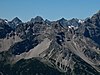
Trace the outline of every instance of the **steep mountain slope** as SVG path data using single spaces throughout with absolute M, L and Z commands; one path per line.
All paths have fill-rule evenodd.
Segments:
M 29 59 L 27 60 L 23 59 L 19 61 L 15 64 L 13 64 L 13 66 L 9 64 L 4 64 L 0 63 L 1 64 L 2 64 L 0 67 L 1 71 L 0 74 L 3 75 L 1 74 L 6 75 L 56 75 L 54 74 L 59 75 L 64 74 L 58 71 L 58 70 L 51 67 L 47 65 L 42 63 L 42 62 L 39 61 L 39 59 L 33 58 L 35 59 L 31 58 L 33 59 Z M 2 66 L 3 65 L 5 66 Z
M 9 75 L 13 75 L 14 72 L 15 74 L 16 75 L 62 75 L 99 75 L 100 73 L 100 10 L 99 12 L 95 14 L 90 18 L 84 20 L 76 19 L 67 20 L 63 18 L 59 20 L 55 21 L 44 20 L 42 17 L 38 16 L 36 18 L 32 18 L 31 21 L 24 23 L 23 23 L 17 18 L 15 18 L 14 23 L 15 24 L 14 28 L 11 26 L 9 22 L 7 24 L 4 19 L 0 21 L 0 27 L 2 27 L 2 29 L 0 31 L 5 33 L 2 38 L 1 36 L 0 43 L 0 74 Z M 3 26 L 5 26 L 6 24 L 7 28 Z M 2 35 L 1 32 L 0 35 Z M 10 43 L 9 44 L 9 45 L 6 44 Z

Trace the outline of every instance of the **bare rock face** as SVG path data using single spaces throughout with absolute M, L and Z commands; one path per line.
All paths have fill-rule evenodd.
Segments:
M 15 29 L 18 25 L 22 23 L 22 21 L 17 17 L 16 16 L 13 20 L 8 22 L 9 26 L 13 29 Z
M 31 19 L 31 22 L 34 23 L 43 23 L 44 21 L 42 17 L 40 16 L 36 16 L 36 17 Z
M 0 21 L 0 25 L 3 29 L 3 31 L 1 30 L 3 32 L 7 31 L 5 34 L 5 37 L 1 38 L 0 41 L 0 64 L 0 74 L 4 74 L 8 73 L 8 75 L 13 75 L 14 73 L 12 72 L 15 72 L 15 75 L 25 74 L 27 72 L 28 74 L 25 75 L 29 75 L 29 71 L 32 75 L 32 72 L 30 71 L 34 71 L 33 75 L 34 74 L 37 74 L 42 75 L 40 74 L 47 75 L 72 75 L 99 75 L 100 73 L 100 12 L 99 12 L 95 14 L 90 18 L 88 18 L 84 20 L 76 19 L 67 20 L 63 18 L 59 20 L 55 21 L 47 21 L 49 20 L 44 21 L 42 17 L 38 16 L 30 21 L 26 23 L 20 23 L 20 24 L 16 26 L 16 28 L 11 30 L 8 32 L 6 28 L 2 26 L 5 25 L 5 21 L 3 24 L 3 21 Z M 39 67 L 36 67 L 37 68 L 39 69 L 39 71 L 32 67 L 33 65 L 33 63 L 30 62 L 37 62 L 39 64 L 36 64 L 33 66 L 37 66 L 39 65 Z M 45 65 L 47 70 L 45 71 L 48 71 L 44 73 L 44 69 L 42 65 Z M 11 28 L 10 25 L 6 25 L 10 28 Z M 20 69 L 24 66 L 23 70 Z M 6 69 L 9 68 L 9 71 Z M 50 74 L 46 73 L 49 72 Z M 2 35 L 1 32 L 0 35 Z M 9 45 L 6 44 L 9 43 Z M 33 59 L 35 58 L 36 60 Z M 42 71 L 41 69 L 42 67 Z

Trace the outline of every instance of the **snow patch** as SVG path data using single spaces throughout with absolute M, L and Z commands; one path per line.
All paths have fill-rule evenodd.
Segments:
M 85 21 L 79 20 L 78 23 L 83 23 Z
M 9 23 L 7 22 L 9 21 L 5 20 L 6 23 Z
M 70 29 L 74 28 L 75 30 L 78 29 L 78 26 L 74 26 L 72 25 L 67 27 Z
M 74 28 L 74 26 L 70 25 L 72 26 L 68 26 L 68 28 Z

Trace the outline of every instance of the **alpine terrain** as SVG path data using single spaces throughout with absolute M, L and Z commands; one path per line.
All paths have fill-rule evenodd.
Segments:
M 68 20 L 67 20 L 63 18 L 59 20 L 55 21 L 44 20 L 42 17 L 38 16 L 34 18 L 27 22 L 23 22 L 17 17 L 16 17 L 11 21 L 6 20 L 8 19 L 0 19 L 0 75 L 100 75 L 100 11 L 99 11 L 91 17 L 89 17 L 83 20 L 75 18 Z

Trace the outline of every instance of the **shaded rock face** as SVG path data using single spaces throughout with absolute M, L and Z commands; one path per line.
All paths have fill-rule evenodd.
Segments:
M 75 26 L 79 26 L 81 22 L 79 22 L 79 19 L 75 18 L 72 19 L 67 22 L 67 25 L 71 26 L 69 25 Z
M 31 19 L 31 22 L 36 23 L 40 23 L 40 24 L 44 22 L 43 18 L 39 16 L 35 16 L 37 17 Z
M 70 19 L 72 20 L 67 20 L 63 18 L 59 20 L 58 19 L 59 24 L 63 25 L 64 26 L 75 26 L 76 27 L 80 25 L 80 23 L 82 23 L 84 21 L 76 18 Z
M 34 18 L 31 19 L 31 21 L 24 23 L 23 23 L 17 18 L 16 17 L 13 21 L 16 26 L 17 27 L 13 28 L 12 27 L 8 21 L 8 23 L 1 19 L 0 22 L 0 35 L 4 36 L 0 38 L 0 47 L 4 46 L 2 42 L 6 42 L 10 39 L 12 41 L 9 41 L 11 44 L 7 46 L 7 50 L 3 50 L 3 47 L 2 50 L 0 52 L 0 62 L 0 74 L 11 75 L 15 74 L 16 75 L 24 74 L 27 75 L 33 75 L 31 74 L 38 75 L 84 75 L 99 75 L 100 73 L 100 12 L 99 12 L 95 14 L 90 18 L 88 18 L 83 21 L 83 20 L 72 18 L 74 19 L 68 20 L 67 20 L 63 18 L 59 20 L 55 21 L 51 21 L 47 20 L 44 21 L 42 17 L 38 16 Z M 11 39 L 12 37 L 13 39 L 13 40 Z
M 0 24 L 0 38 L 5 38 L 8 32 L 9 34 L 13 29 L 7 25 L 4 21 L 1 21 Z
M 24 41 L 19 42 L 15 44 L 14 43 L 14 47 L 13 45 L 10 49 L 12 52 L 12 54 L 18 55 L 24 52 L 27 52 L 32 48 L 38 44 L 38 41 L 36 40 L 32 41 L 28 40 L 24 40 Z
M 14 29 L 20 24 L 23 22 L 17 17 L 16 16 L 13 20 L 8 22 L 9 26 Z
M 67 20 L 63 18 L 59 20 L 58 19 L 59 24 L 63 25 L 64 26 L 68 25 L 67 24 Z
M 51 25 L 51 23 L 47 18 L 45 21 L 46 24 Z
M 88 37 L 95 41 L 96 43 L 100 44 L 100 40 L 99 42 L 100 36 L 100 12 L 96 13 L 98 14 L 94 14 L 91 18 L 86 19 L 82 26 L 80 28 L 82 32 L 83 29 L 83 32 L 84 36 Z
M 18 24 L 22 22 L 18 17 L 15 17 L 12 21 L 13 23 Z

